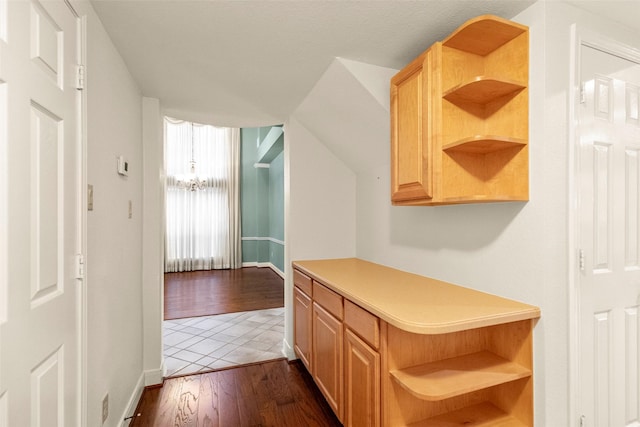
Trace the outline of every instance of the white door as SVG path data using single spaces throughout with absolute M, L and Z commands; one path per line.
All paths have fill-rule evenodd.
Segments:
M 580 334 L 579 398 L 578 403 L 583 425 L 595 427 L 640 426 L 639 315 L 640 275 L 640 64 L 584 45 L 581 48 L 580 72 L 582 85 L 582 100 L 578 108 L 579 123 L 578 134 L 580 141 L 578 153 L 579 168 L 579 244 L 582 256 L 579 290 Z
M 79 57 L 77 17 L 63 0 L 0 1 L 0 162 L 0 283 L 0 426 L 47 426 L 70 427 L 79 425 L 80 370 L 79 341 L 79 281 L 75 279 L 74 256 L 80 248 L 80 147 L 79 130 L 80 96 L 76 88 L 76 67 Z

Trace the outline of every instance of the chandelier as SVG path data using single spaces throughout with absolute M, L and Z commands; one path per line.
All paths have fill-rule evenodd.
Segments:
M 194 155 L 194 125 L 191 121 L 191 154 L 190 169 L 190 173 L 184 177 L 178 178 L 177 183 L 179 187 L 191 191 L 203 190 L 206 184 L 206 180 L 198 177 L 196 173 L 196 163 Z

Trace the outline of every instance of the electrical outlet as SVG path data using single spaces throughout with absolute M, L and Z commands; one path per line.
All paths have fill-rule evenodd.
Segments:
M 110 395 L 106 394 L 102 402 L 102 421 L 103 425 L 104 423 L 108 417 L 109 405 L 109 396 Z

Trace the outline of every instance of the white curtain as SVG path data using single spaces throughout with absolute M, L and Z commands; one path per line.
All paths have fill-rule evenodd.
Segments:
M 242 267 L 239 190 L 240 180 L 240 130 L 236 128 L 222 128 L 165 118 L 166 206 L 165 272 L 236 268 Z M 191 160 L 195 160 L 195 174 L 203 183 L 203 188 L 193 190 L 180 184 L 191 178 Z

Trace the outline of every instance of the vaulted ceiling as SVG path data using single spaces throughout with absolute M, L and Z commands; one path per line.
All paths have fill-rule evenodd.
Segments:
M 219 125 L 236 126 L 254 126 L 282 123 L 299 104 L 336 57 L 397 69 L 401 68 L 433 42 L 441 39 L 469 18 L 489 12 L 509 19 L 534 2 L 525 0 L 331 1 L 198 1 L 176 0 L 155 1 L 143 0 L 93 0 L 92 4 L 145 96 L 159 98 L 165 109 L 183 117 Z
M 443 38 L 469 18 L 483 14 L 493 14 L 509 19 L 532 4 L 534 0 L 435 0 L 403 1 L 299 0 L 295 1 L 147 0 L 92 0 L 93 5 L 114 43 L 145 96 L 158 98 L 168 113 L 184 118 L 224 126 L 257 126 L 282 123 L 300 103 L 336 57 L 399 70 L 432 43 Z M 606 11 L 608 2 L 576 0 L 572 3 L 595 5 Z M 626 3 L 640 4 L 638 0 Z

